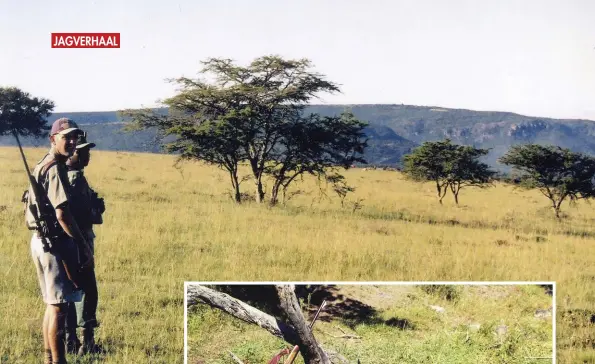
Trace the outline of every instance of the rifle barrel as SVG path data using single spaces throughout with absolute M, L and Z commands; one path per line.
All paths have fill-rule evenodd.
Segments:
M 32 176 L 25 156 L 19 139 L 18 136 L 17 132 L 13 129 L 12 132 L 17 142 L 19 149 L 21 155 L 26 168 L 27 174 L 29 178 L 30 182 L 32 177 Z
M 323 300 L 323 301 L 316 313 L 315 316 L 309 326 L 310 331 L 311 330 L 322 309 L 326 306 L 326 300 Z

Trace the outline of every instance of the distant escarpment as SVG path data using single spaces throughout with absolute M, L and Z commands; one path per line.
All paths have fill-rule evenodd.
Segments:
M 595 122 L 590 120 L 558 119 L 526 116 L 508 112 L 479 111 L 428 106 L 422 106 L 383 104 L 367 104 L 365 105 L 311 105 L 306 109 L 306 113 L 318 113 L 322 115 L 336 115 L 347 109 L 352 110 L 356 117 L 369 123 L 365 131 L 369 139 L 365 157 L 370 164 L 383 165 L 398 165 L 402 157 L 424 141 L 433 141 L 449 138 L 456 143 L 493 149 L 485 161 L 499 170 L 503 167 L 497 163 L 497 158 L 504 154 L 511 145 L 526 143 L 553 144 L 579 152 L 595 155 Z M 96 112 L 56 113 L 47 120 L 51 122 L 60 117 L 70 117 L 89 133 L 89 138 L 96 142 L 97 149 L 126 151 L 161 152 L 153 131 L 126 133 L 121 132 L 123 124 L 116 111 Z M 26 138 L 22 144 L 29 146 L 47 146 L 47 140 L 32 140 Z M 14 140 L 9 136 L 0 137 L 0 145 L 15 145 Z

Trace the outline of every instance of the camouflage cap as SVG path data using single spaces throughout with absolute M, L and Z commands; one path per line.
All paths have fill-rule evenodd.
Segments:
M 58 118 L 52 125 L 50 135 L 60 134 L 65 135 L 75 131 L 80 131 L 76 123 L 70 119 L 66 118 Z
M 95 143 L 89 142 L 87 140 L 87 134 L 86 132 L 81 132 L 77 141 L 76 149 L 91 148 L 95 147 L 96 145 Z

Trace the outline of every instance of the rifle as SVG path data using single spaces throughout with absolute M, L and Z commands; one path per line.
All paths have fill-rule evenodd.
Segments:
M 43 206 L 40 189 L 36 179 L 32 176 L 17 133 L 13 128 L 12 132 L 17 142 L 22 159 L 24 163 L 31 189 L 37 203 L 37 205 L 32 204 L 27 204 L 35 222 L 35 228 L 42 243 L 44 252 L 49 252 L 52 248 L 52 240 L 55 240 L 62 235 L 58 226 L 48 223 L 55 218 L 47 210 L 42 208 L 38 209 L 36 205 Z M 80 269 L 72 269 L 72 266 L 78 266 L 72 262 L 67 262 L 63 254 L 62 261 L 67 276 L 78 290 L 81 286 L 79 278 Z
M 317 311 L 312 321 L 309 326 L 309 329 L 312 330 L 312 328 L 322 309 L 326 306 L 327 302 L 328 301 L 324 300 L 323 301 Z
M 287 364 L 292 364 L 296 358 L 299 351 L 299 346 L 297 345 L 296 344 L 290 353 L 287 359 Z

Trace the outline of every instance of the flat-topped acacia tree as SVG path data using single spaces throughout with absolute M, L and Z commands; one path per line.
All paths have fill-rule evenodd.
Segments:
M 273 178 L 271 204 L 276 204 L 279 190 L 286 191 L 289 185 L 305 172 L 334 182 L 337 167 L 347 168 L 355 162 L 365 162 L 362 157 L 366 144 L 362 130 L 367 125 L 348 113 L 331 117 L 320 117 L 314 114 L 304 116 L 303 112 L 309 101 L 320 93 L 340 91 L 338 86 L 312 70 L 312 63 L 306 59 L 284 59 L 278 56 L 265 56 L 256 59 L 246 66 L 236 65 L 232 60 L 213 58 L 204 61 L 201 73 L 205 75 L 205 80 L 182 77 L 171 81 L 181 86 L 177 94 L 163 101 L 168 108 L 168 114 L 160 114 L 152 110 L 124 110 L 120 113 L 130 118 L 127 130 L 140 130 L 148 128 L 156 128 L 161 137 L 170 137 L 174 140 L 164 146 L 167 151 L 178 153 L 182 159 L 199 160 L 218 166 L 228 172 L 234 191 L 236 203 L 241 201 L 239 167 L 242 163 L 246 163 L 252 175 L 256 202 L 263 202 L 265 195 L 263 178 L 267 175 Z
M 409 178 L 418 182 L 431 182 L 435 183 L 440 204 L 450 188 L 457 206 L 459 202 L 459 194 L 461 189 L 467 187 L 478 187 L 482 188 L 493 185 L 493 178 L 496 173 L 490 169 L 488 165 L 479 161 L 479 158 L 487 154 L 489 150 L 454 144 L 448 138 L 443 141 L 425 142 L 403 158 L 403 173 Z
M 54 103 L 48 99 L 33 97 L 28 93 L 16 87 L 0 87 L 0 135 L 7 135 L 12 134 L 16 136 L 31 136 L 37 138 L 45 137 L 50 128 L 47 124 L 47 117 L 50 116 L 54 108 Z
M 499 159 L 500 163 L 513 167 L 516 172 L 520 173 L 520 186 L 525 188 L 538 190 L 549 199 L 556 217 L 560 218 L 561 204 L 568 198 L 573 202 L 583 199 L 595 198 L 595 157 L 580 153 L 573 152 L 568 149 L 550 145 L 526 144 L 511 147 L 507 153 Z

